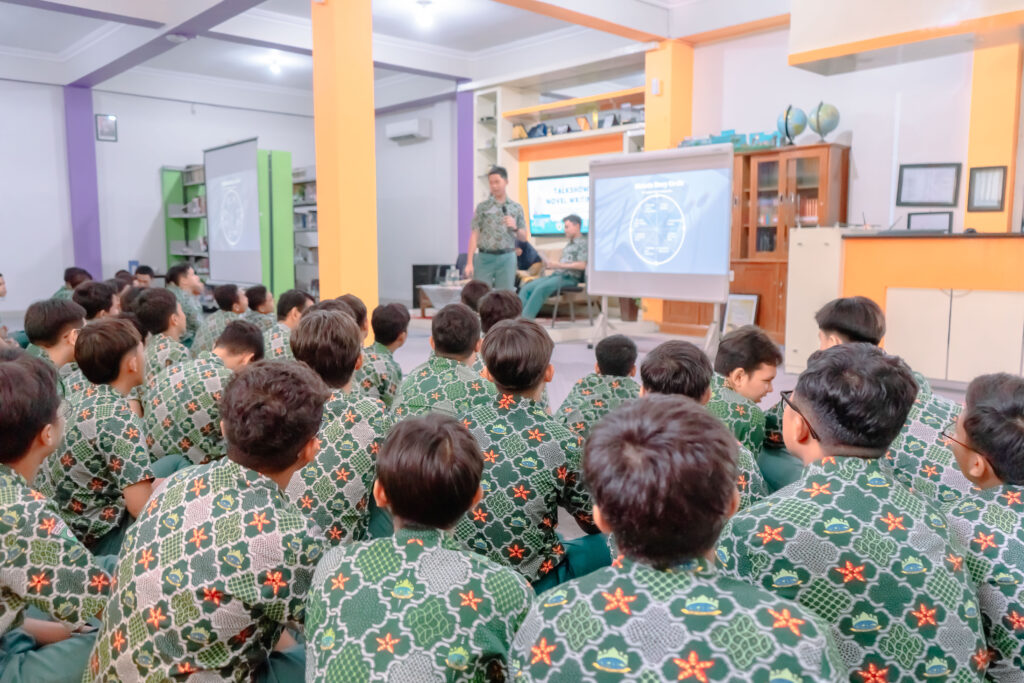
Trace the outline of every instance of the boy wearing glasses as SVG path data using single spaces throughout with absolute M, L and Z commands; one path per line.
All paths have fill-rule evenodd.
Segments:
M 965 409 L 958 420 L 943 432 L 951 444 L 959 468 L 976 489 L 949 507 L 947 514 L 951 531 L 971 554 L 966 564 L 978 587 L 979 607 L 986 619 L 990 678 L 999 681 L 1021 681 L 1024 665 L 1024 605 L 1020 584 L 1024 577 L 1024 454 L 1024 379 L 1010 374 L 991 374 L 975 378 L 967 389 Z

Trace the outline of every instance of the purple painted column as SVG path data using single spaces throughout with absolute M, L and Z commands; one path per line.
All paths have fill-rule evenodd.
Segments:
M 474 208 L 474 157 L 473 134 L 475 125 L 474 116 L 474 100 L 473 93 L 468 91 L 459 91 L 456 96 L 457 150 L 457 164 L 458 252 L 468 247 Z
M 64 93 L 67 164 L 68 168 L 70 207 L 75 266 L 87 269 L 97 280 L 103 277 L 102 266 L 96 157 L 92 93 L 90 88 L 64 86 Z

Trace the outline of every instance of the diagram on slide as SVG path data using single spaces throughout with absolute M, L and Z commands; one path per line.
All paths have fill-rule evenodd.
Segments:
M 646 196 L 637 205 L 632 214 L 629 224 L 629 232 L 630 244 L 637 257 L 651 266 L 659 266 L 672 260 L 681 249 L 686 235 L 686 221 L 684 213 L 677 202 L 670 195 L 657 193 Z
M 243 236 L 245 223 L 245 213 L 244 204 L 238 190 L 233 186 L 228 186 L 226 182 L 219 212 L 218 224 L 222 232 L 225 242 L 232 247 L 237 247 Z

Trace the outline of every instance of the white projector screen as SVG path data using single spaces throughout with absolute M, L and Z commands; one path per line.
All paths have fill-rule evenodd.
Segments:
M 589 294 L 597 295 L 659 298 L 671 300 L 725 303 L 729 292 L 733 151 L 732 144 L 726 144 L 597 158 L 590 165 L 590 208 L 591 224 L 587 278 Z
M 215 283 L 260 284 L 263 279 L 262 267 L 257 168 L 258 161 L 257 142 L 256 138 L 204 151 L 210 272 L 210 280 Z

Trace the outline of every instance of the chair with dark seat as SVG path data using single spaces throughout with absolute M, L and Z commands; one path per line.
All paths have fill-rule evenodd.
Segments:
M 546 301 L 554 305 L 551 321 L 551 328 L 555 326 L 558 316 L 558 309 L 560 304 L 564 303 L 569 305 L 571 322 L 576 323 L 575 307 L 576 303 L 586 303 L 589 324 L 593 327 L 592 298 L 587 291 L 585 283 L 578 284 L 564 284 Z

